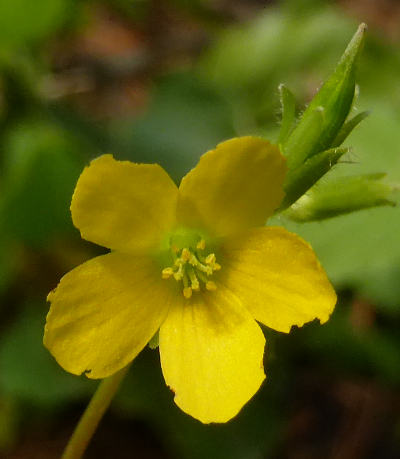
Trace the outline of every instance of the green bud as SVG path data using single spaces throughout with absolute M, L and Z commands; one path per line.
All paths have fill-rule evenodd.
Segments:
M 329 149 L 337 136 L 350 111 L 355 93 L 355 66 L 362 47 L 366 28 L 366 24 L 361 24 L 345 51 L 334 72 L 321 88 L 309 105 L 297 126 L 282 146 L 283 151 L 287 159 L 288 169 L 295 169 L 299 167 L 309 158 L 322 151 Z M 316 111 L 321 111 L 322 120 L 316 119 Z
M 282 114 L 281 126 L 278 141 L 278 145 L 283 145 L 291 133 L 295 125 L 296 121 L 296 105 L 295 98 L 292 92 L 283 84 L 281 84 L 278 89 L 279 89 Z
M 338 178 L 332 181 L 319 183 L 303 196 L 289 209 L 284 214 L 294 221 L 303 222 L 321 220 L 363 209 L 380 206 L 397 205 L 393 199 L 394 194 L 399 188 L 381 181 L 387 174 L 367 174 L 369 175 L 351 176 Z
M 295 202 L 308 190 L 327 172 L 332 168 L 345 153 L 349 152 L 350 148 L 333 148 L 317 154 L 307 160 L 298 168 L 294 170 L 288 170 L 284 187 L 285 195 L 280 208 L 282 210 L 287 208 Z

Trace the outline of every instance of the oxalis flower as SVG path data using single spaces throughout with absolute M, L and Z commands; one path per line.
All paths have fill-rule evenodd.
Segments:
M 161 166 L 117 161 L 109 154 L 92 161 L 79 178 L 72 200 L 71 208 L 73 223 L 80 231 L 83 238 L 111 249 L 110 253 L 90 260 L 66 274 L 48 298 L 51 304 L 45 329 L 44 343 L 63 368 L 74 374 L 85 374 L 90 378 L 106 378 L 129 364 L 158 331 L 161 366 L 166 383 L 175 394 L 175 402 L 185 412 L 205 423 L 226 421 L 233 417 L 256 392 L 264 379 L 263 360 L 265 340 L 257 321 L 281 332 L 289 332 L 293 325 L 300 326 L 316 318 L 322 323 L 328 320 L 336 301 L 336 295 L 310 246 L 299 237 L 281 228 L 262 226 L 282 201 L 285 160 L 276 147 L 261 138 L 245 137 L 228 140 L 202 156 L 197 166 L 182 179 L 179 190 Z

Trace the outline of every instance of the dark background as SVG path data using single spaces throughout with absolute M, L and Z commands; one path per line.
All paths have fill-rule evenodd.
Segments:
M 160 163 L 177 181 L 195 164 L 201 154 L 223 140 L 236 135 L 259 134 L 276 141 L 279 124 L 278 85 L 283 82 L 295 92 L 301 110 L 333 68 L 360 21 L 370 25 L 358 72 L 360 95 L 356 108 L 372 110 L 370 117 L 357 128 L 346 143 L 354 147 L 346 162 L 337 166 L 331 176 L 386 171 L 389 183 L 400 183 L 400 3 L 394 0 L 289 1 L 165 0 L 85 0 L 0 0 L 0 458 L 58 458 L 97 383 L 65 373 L 42 346 L 43 327 L 48 307 L 44 299 L 63 274 L 102 250 L 81 240 L 69 217 L 69 204 L 76 180 L 87 161 L 105 152 L 112 152 L 117 159 Z M 158 352 L 147 349 L 138 357 L 88 451 L 87 458 L 194 459 L 322 459 L 394 459 L 400 457 L 400 213 L 398 208 L 378 208 L 317 223 L 293 224 L 281 218 L 274 221 L 300 234 L 312 244 L 339 293 L 339 303 L 330 321 L 323 327 L 314 322 L 285 335 L 265 329 L 268 345 L 265 363 L 268 381 L 235 419 L 225 425 L 205 426 L 185 415 L 173 403 L 173 396 L 162 380 Z

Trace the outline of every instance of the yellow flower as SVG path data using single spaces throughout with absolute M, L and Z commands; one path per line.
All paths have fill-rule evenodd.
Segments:
M 73 374 L 85 373 L 89 378 L 106 378 L 131 362 L 158 330 L 162 371 L 166 382 L 175 394 L 175 402 L 185 412 L 205 423 L 226 421 L 232 418 L 255 393 L 264 379 L 263 360 L 265 338 L 256 320 L 280 332 L 289 332 L 293 325 L 300 326 L 316 318 L 322 323 L 328 320 L 336 301 L 336 295 L 310 246 L 297 236 L 277 227 L 264 227 L 265 221 L 279 205 L 283 196 L 282 186 L 286 170 L 285 161 L 278 148 L 259 138 L 245 137 L 228 140 L 202 156 L 197 166 L 184 177 L 178 189 L 161 166 L 116 161 L 108 154 L 92 161 L 79 178 L 72 200 L 71 209 L 73 221 L 83 238 L 111 249 L 111 253 L 92 259 L 66 274 L 48 298 L 51 304 L 45 329 L 44 343 L 62 367 Z

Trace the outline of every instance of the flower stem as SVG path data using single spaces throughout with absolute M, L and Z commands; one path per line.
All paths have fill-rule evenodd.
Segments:
M 85 451 L 97 427 L 118 389 L 121 382 L 125 376 L 129 367 L 129 365 L 115 374 L 102 380 L 85 410 L 78 423 L 65 449 L 61 459 L 80 459 Z

